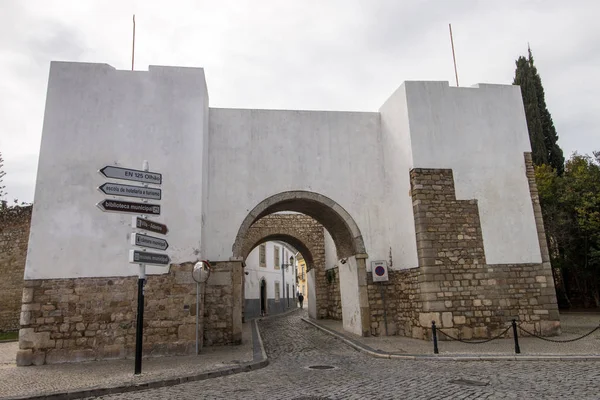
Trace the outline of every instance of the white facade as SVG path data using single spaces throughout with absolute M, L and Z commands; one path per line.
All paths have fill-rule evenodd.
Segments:
M 282 311 L 289 306 L 295 306 L 296 286 L 295 282 L 296 252 L 286 244 L 281 242 L 266 242 L 252 250 L 246 259 L 244 271 L 245 275 L 245 282 L 244 291 L 246 300 L 260 300 L 261 296 L 260 289 L 261 281 L 264 280 L 266 285 L 266 293 L 269 307 L 274 309 L 267 311 L 271 314 Z M 294 260 L 293 265 L 281 268 L 282 264 L 290 264 L 290 256 L 294 256 Z M 261 251 L 264 251 L 265 258 L 262 264 L 260 259 Z M 252 306 L 248 301 L 246 304 Z M 264 250 L 260 250 L 263 245 Z
M 495 264 L 542 262 L 526 175 L 523 153 L 531 150 L 519 87 L 508 85 L 482 85 L 471 88 L 452 88 L 445 82 L 405 82 L 377 112 L 290 111 L 209 108 L 203 69 L 153 67 L 147 72 L 118 71 L 105 64 L 52 63 L 51 69 L 25 278 L 29 279 L 135 275 L 138 267 L 127 263 L 131 216 L 102 212 L 94 205 L 106 197 L 95 188 L 106 181 L 96 170 L 106 165 L 140 168 L 144 159 L 150 161 L 150 170 L 164 173 L 163 215 L 156 220 L 169 224 L 169 253 L 175 263 L 200 259 L 224 261 L 232 257 L 232 247 L 242 221 L 257 204 L 275 194 L 292 190 L 306 190 L 327 196 L 344 208 L 358 225 L 370 260 L 388 259 L 391 246 L 394 269 L 418 266 L 409 172 L 411 168 L 453 168 L 458 199 L 478 199 L 487 263 Z M 166 273 L 166 268 L 153 267 L 150 273 Z M 326 262 L 329 268 L 333 258 L 328 255 Z

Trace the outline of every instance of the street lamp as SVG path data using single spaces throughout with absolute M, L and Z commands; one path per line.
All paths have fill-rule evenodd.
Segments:
M 283 282 L 282 289 L 286 295 L 286 302 L 284 302 L 284 311 L 287 304 L 287 307 L 289 307 L 289 289 L 286 294 L 285 273 L 285 272 L 289 266 L 293 266 L 294 260 L 293 254 L 289 259 L 290 263 L 288 264 L 283 263 L 281 264 L 282 270 L 282 280 Z M 282 256 L 283 254 L 283 247 L 282 249 Z

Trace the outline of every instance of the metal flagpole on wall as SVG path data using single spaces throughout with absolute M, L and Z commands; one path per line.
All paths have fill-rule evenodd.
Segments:
M 456 62 L 454 46 L 453 42 L 453 38 L 451 24 L 449 24 L 450 35 L 452 50 L 454 65 L 455 75 L 457 88 L 459 85 Z
M 135 46 L 135 27 L 136 29 L 135 20 L 135 14 L 133 14 L 133 31 L 132 50 L 132 64 L 131 69 L 133 72 L 134 68 L 134 64 Z

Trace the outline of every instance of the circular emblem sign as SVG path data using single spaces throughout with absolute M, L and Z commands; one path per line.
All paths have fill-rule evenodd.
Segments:
M 375 269 L 375 274 L 378 276 L 383 276 L 385 273 L 385 268 L 382 266 L 377 266 Z

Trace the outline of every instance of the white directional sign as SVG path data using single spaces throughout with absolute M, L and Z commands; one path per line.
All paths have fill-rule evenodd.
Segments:
M 129 255 L 129 262 L 139 264 L 162 265 L 169 265 L 171 260 L 167 254 L 146 252 L 144 251 L 130 250 Z
M 162 194 L 161 189 L 144 187 L 128 185 L 113 183 L 105 183 L 97 188 L 105 194 L 112 195 L 157 200 L 161 200 L 161 196 Z
M 162 174 L 153 172 L 124 168 L 113 166 L 106 166 L 99 171 L 99 172 L 108 178 L 127 180 L 160 185 L 162 182 Z
M 168 242 L 164 239 L 142 234 L 137 233 L 133 233 L 131 237 L 131 244 L 136 246 L 152 248 L 152 249 L 165 250 L 169 247 Z

